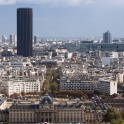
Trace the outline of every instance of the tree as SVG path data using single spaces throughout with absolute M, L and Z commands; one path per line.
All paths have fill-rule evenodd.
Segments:
M 21 96 L 25 96 L 26 95 L 25 92 L 22 91 L 21 94 Z
M 14 98 L 17 99 L 20 95 L 17 93 L 13 93 L 15 94 L 10 95 L 10 98 Z
M 86 106 L 85 109 L 86 110 L 90 110 L 91 109 L 90 106 Z
M 124 112 L 123 113 L 122 111 L 121 116 L 124 120 Z
M 57 82 L 54 81 L 51 85 L 51 91 L 53 92 L 58 90 L 58 87 Z
M 52 72 L 51 69 L 48 69 L 46 73 L 46 76 L 51 76 Z
M 98 106 L 96 106 L 95 108 L 96 110 L 100 110 L 102 109 Z
M 10 122 L 4 122 L 1 124 L 10 124 Z
M 42 92 L 37 92 L 37 95 L 41 96 L 42 94 Z
M 46 83 L 45 82 L 44 86 L 43 86 L 45 91 L 48 92 L 50 89 L 50 84 Z
M 100 96 L 102 99 L 106 99 L 107 97 L 107 96 L 103 94 L 104 95 L 100 95 Z
M 8 114 L 9 110 L 7 107 L 5 110 Z
M 106 115 L 104 116 L 104 120 L 107 122 L 111 122 L 111 120 L 113 124 L 116 122 L 114 120 L 122 121 L 123 120 L 120 114 L 116 112 L 114 108 L 109 108 L 107 111 Z
M 60 91 L 56 94 L 59 96 L 67 98 L 66 97 L 80 98 L 82 97 L 83 93 L 83 92 L 76 90 L 78 91 Z
M 94 94 L 99 95 L 100 95 L 100 93 L 97 89 L 96 91 L 95 89 Z
M 86 94 L 85 94 L 81 97 L 84 99 L 88 99 L 88 95 Z
M 122 118 L 118 118 L 120 119 L 113 119 L 111 120 L 111 124 L 124 124 L 124 122 Z

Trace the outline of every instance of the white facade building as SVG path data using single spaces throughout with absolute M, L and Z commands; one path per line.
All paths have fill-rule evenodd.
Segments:
M 31 92 L 39 92 L 40 90 L 40 82 L 38 78 L 37 80 L 33 78 L 26 78 L 28 79 L 25 78 L 23 79 L 11 79 L 9 80 L 5 79 L 1 82 L 0 91 L 8 94 L 9 96 L 13 94 L 14 93 L 19 93 L 20 94 L 22 92 L 26 92 L 24 93 Z

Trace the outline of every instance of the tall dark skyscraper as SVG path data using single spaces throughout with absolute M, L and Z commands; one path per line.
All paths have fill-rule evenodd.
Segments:
M 108 32 L 103 33 L 103 43 L 111 43 L 112 41 L 112 37 L 110 31 L 106 31 Z
M 32 55 L 32 41 L 33 25 L 33 15 L 32 8 L 18 8 L 17 11 L 17 55 L 21 55 L 25 57 L 33 56 Z

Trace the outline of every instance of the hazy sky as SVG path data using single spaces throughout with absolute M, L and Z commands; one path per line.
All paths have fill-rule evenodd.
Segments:
M 0 0 L 0 35 L 4 34 L 8 36 L 10 34 L 16 34 L 16 12 L 17 8 L 22 7 L 29 7 L 33 8 L 33 33 L 34 35 L 38 35 L 42 37 L 48 37 L 46 36 L 53 37 L 87 37 L 94 36 L 98 37 L 103 35 L 103 32 L 105 32 L 109 29 L 112 34 L 112 36 L 117 37 L 124 37 L 124 0 Z

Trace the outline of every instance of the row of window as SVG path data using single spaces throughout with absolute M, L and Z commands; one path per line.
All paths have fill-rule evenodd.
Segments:
M 72 89 L 68 88 L 63 88 L 63 90 L 78 90 L 76 89 L 80 90 L 93 91 L 94 91 L 94 89 L 90 89 L 78 88 L 70 88 Z
M 78 84 L 76 83 L 83 84 L 93 84 L 98 82 L 62 82 L 60 83 L 69 84 L 76 84 L 74 83 Z

